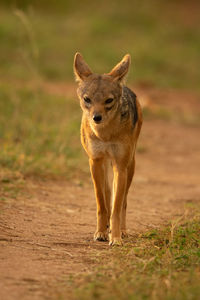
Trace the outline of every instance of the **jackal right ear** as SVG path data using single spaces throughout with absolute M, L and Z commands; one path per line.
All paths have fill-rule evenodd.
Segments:
M 74 73 L 77 81 L 80 81 L 85 79 L 92 74 L 92 72 L 87 64 L 83 59 L 82 55 L 80 53 L 76 53 L 74 59 Z

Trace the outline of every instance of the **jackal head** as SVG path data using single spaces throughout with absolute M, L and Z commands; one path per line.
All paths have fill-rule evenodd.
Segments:
M 80 104 L 84 114 L 88 119 L 92 127 L 105 126 L 115 118 L 119 108 L 121 99 L 122 91 L 122 82 L 124 77 L 127 73 L 129 68 L 130 62 L 130 55 L 125 55 L 123 59 L 107 74 L 100 75 L 93 73 L 80 54 L 76 53 L 74 60 L 74 71 L 78 85 L 77 93 L 80 100 Z

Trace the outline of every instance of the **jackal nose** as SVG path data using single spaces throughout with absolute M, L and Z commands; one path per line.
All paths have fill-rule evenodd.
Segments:
M 102 116 L 98 114 L 96 114 L 93 116 L 93 120 L 97 123 L 98 123 L 102 120 Z

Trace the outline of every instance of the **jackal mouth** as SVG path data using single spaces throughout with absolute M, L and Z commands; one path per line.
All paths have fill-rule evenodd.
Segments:
M 91 127 L 95 128 L 96 129 L 104 127 L 105 125 L 103 120 L 99 121 L 94 121 L 93 119 L 91 120 L 90 121 Z
M 93 123 L 97 125 L 102 123 L 102 120 L 98 121 L 92 120 L 95 122 Z

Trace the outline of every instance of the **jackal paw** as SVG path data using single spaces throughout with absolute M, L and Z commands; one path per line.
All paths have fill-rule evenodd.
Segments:
M 122 239 L 119 237 L 112 237 L 114 238 L 110 237 L 109 244 L 109 246 L 122 246 L 123 244 Z
M 94 240 L 103 241 L 107 241 L 108 239 L 108 235 L 107 231 L 102 231 L 104 232 L 98 231 L 96 231 L 94 235 Z
M 121 237 L 123 238 L 127 238 L 129 236 L 126 230 L 122 229 L 124 230 L 121 230 Z

